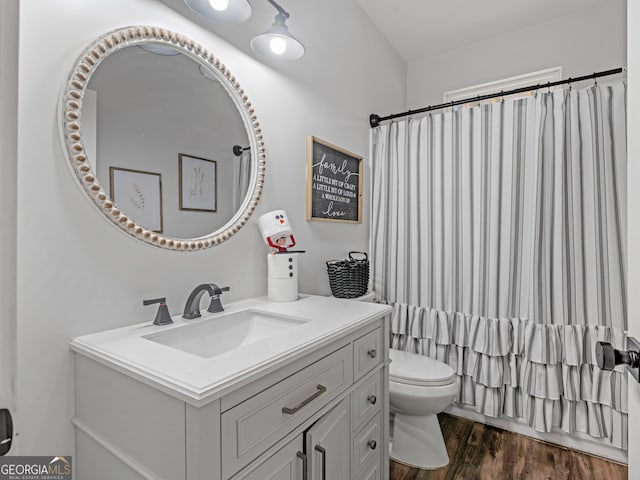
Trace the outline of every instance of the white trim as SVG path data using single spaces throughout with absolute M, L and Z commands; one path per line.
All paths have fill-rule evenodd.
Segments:
M 628 457 L 627 452 L 610 445 L 604 440 L 600 440 L 581 433 L 568 434 L 560 429 L 554 428 L 550 433 L 539 432 L 530 427 L 524 419 L 496 418 L 488 417 L 468 408 L 457 405 L 452 405 L 444 412 L 457 416 L 502 429 L 538 440 L 551 443 L 624 464 L 628 464 Z
M 478 96 L 496 93 L 513 89 L 539 84 L 545 84 L 548 82 L 558 81 L 562 79 L 562 67 L 555 67 L 547 69 L 495 81 L 446 92 L 443 95 L 444 103 L 466 99 L 471 99 Z
M 640 202 L 640 190 L 637 186 L 640 179 L 640 138 L 636 133 L 640 125 L 640 33 L 637 28 L 640 17 L 640 1 L 627 1 L 627 79 L 628 83 L 627 96 L 627 232 L 626 244 L 627 248 L 627 300 L 628 334 L 640 339 L 640 296 L 636 294 L 640 285 L 640 219 L 634 207 Z M 640 478 L 640 431 L 637 427 L 640 421 L 640 385 L 628 374 L 628 436 L 629 460 L 628 479 Z

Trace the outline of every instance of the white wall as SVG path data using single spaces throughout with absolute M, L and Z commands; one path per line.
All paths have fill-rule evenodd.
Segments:
M 634 0 L 630 0 L 628 4 L 627 22 L 628 68 L 628 88 L 627 92 L 628 106 L 628 123 L 627 128 L 628 134 L 628 206 L 635 206 L 640 205 L 640 190 L 637 186 L 640 181 L 640 137 L 636 133 L 640 128 L 640 32 L 637 28 L 640 23 L 640 4 Z M 636 208 L 629 208 L 627 219 L 628 235 L 627 239 L 628 259 L 628 301 L 629 335 L 640 340 L 640 296 L 636 294 L 640 288 L 640 217 Z M 640 423 L 640 386 L 629 374 L 629 442 L 629 479 L 640 478 L 640 431 L 637 427 Z
M 18 35 L 18 15 L 19 7 L 18 0 L 0 1 L 0 180 L 0 408 L 8 408 L 14 416 L 16 412 L 15 396 L 16 342 L 16 228 L 17 126 L 15 120 L 17 113 L 17 101 L 16 94 L 18 79 L 17 75 L 18 57 L 17 43 Z
M 141 299 L 166 295 L 171 313 L 179 313 L 190 290 L 199 283 L 213 281 L 232 288 L 223 298 L 223 303 L 266 293 L 266 246 L 262 244 L 254 221 L 263 211 L 286 207 L 300 246 L 309 252 L 301 259 L 301 290 L 328 294 L 324 259 L 344 256 L 348 250 L 366 250 L 368 234 L 368 189 L 365 193 L 364 221 L 361 226 L 305 222 L 305 135 L 313 134 L 361 154 L 368 154 L 368 114 L 374 111 L 396 111 L 404 106 L 406 80 L 404 63 L 376 31 L 362 11 L 352 1 L 292 2 L 291 8 L 305 27 L 307 54 L 297 65 L 281 68 L 294 72 L 286 75 L 250 57 L 154 0 L 21 0 L 20 21 L 18 152 L 18 404 L 22 454 L 72 454 L 73 368 L 68 342 L 74 336 L 153 319 L 154 308 L 142 308 Z M 70 67 L 83 48 L 101 33 L 130 24 L 154 24 L 186 34 L 216 53 L 236 76 L 251 99 L 262 126 L 267 150 L 267 174 L 264 195 L 252 221 L 226 244 L 198 253 L 167 252 L 135 241 L 98 216 L 76 186 L 62 156 L 57 129 L 57 100 Z M 341 22 L 326 39 L 325 29 L 338 10 Z
M 442 103 L 444 92 L 502 79 L 556 66 L 563 67 L 563 77 L 568 78 L 617 67 L 624 66 L 626 57 L 625 16 L 626 0 L 606 0 L 598 6 L 573 15 L 562 16 L 547 22 L 493 37 L 488 34 L 486 39 L 470 45 L 450 50 L 428 57 L 409 61 L 407 72 L 407 108 L 412 109 Z

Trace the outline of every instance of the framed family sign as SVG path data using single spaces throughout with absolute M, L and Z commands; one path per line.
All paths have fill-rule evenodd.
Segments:
M 362 223 L 362 157 L 330 143 L 313 136 L 308 136 L 307 141 L 307 220 L 349 223 Z

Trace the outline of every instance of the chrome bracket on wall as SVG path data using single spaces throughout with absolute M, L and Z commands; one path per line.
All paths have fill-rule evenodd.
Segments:
M 613 370 L 618 365 L 624 364 L 636 381 L 640 383 L 640 342 L 632 337 L 627 337 L 627 350 L 616 350 L 609 342 L 596 342 L 596 360 L 598 367 L 604 370 Z

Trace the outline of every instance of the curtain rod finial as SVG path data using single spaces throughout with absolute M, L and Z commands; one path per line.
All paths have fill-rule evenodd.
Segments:
M 371 114 L 369 118 L 369 121 L 371 128 L 374 128 L 380 125 L 381 118 L 379 115 L 375 114 Z

